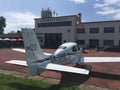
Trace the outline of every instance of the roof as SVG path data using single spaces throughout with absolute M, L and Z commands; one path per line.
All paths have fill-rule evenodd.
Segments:
M 50 18 L 60 18 L 73 17 L 77 17 L 78 19 L 78 16 L 76 15 L 70 15 L 66 16 L 62 16 L 52 17 Z M 49 18 L 35 18 L 35 20 L 44 19 L 51 19 Z
M 48 18 L 35 18 L 35 20 L 46 19 L 57 18 L 61 18 L 74 17 L 78 19 L 79 19 L 79 16 L 77 15 L 69 15 L 67 16 L 60 16 Z M 96 21 L 86 22 L 82 22 L 83 24 L 96 23 L 105 23 L 116 22 L 120 22 L 120 20 L 110 20 L 106 21 Z
M 111 20 L 107 21 L 99 21 L 87 22 L 83 22 L 83 24 L 96 23 L 103 23 L 116 22 L 120 22 L 120 20 Z

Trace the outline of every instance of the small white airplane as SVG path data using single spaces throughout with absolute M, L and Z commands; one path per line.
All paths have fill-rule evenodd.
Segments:
M 83 49 L 76 43 L 71 42 L 65 43 L 64 43 L 60 46 L 58 48 L 53 54 L 49 53 L 43 53 L 43 52 L 40 46 L 35 33 L 32 29 L 22 29 L 23 38 L 25 49 L 26 50 L 20 49 L 13 49 L 13 50 L 21 52 L 26 53 L 26 56 L 27 60 L 15 60 L 6 61 L 6 63 L 15 64 L 17 65 L 28 66 L 30 74 L 33 75 L 40 75 L 40 73 L 46 69 L 51 70 L 61 71 L 73 73 L 82 74 L 88 75 L 90 71 L 89 69 L 85 68 L 80 68 L 68 66 L 65 66 L 65 64 L 67 64 L 71 63 L 75 65 L 78 62 L 120 62 L 120 57 L 86 57 L 82 58 L 80 55 L 83 51 Z M 26 62 L 27 61 L 27 64 Z

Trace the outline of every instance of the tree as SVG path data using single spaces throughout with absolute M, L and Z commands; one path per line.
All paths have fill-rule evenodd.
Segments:
M 21 35 L 21 31 L 19 29 L 16 34 L 17 34 Z
M 6 19 L 2 16 L 0 16 L 0 34 L 3 34 L 4 30 L 4 29 L 6 26 Z
M 16 34 L 16 32 L 15 31 L 11 31 L 7 34 L 12 35 Z

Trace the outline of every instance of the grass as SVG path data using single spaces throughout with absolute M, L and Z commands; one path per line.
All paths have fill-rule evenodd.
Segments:
M 58 85 L 54 85 L 47 83 L 37 80 L 33 80 L 28 78 L 21 78 L 15 77 L 10 75 L 0 74 L 0 90 L 81 90 L 79 87 L 75 86 L 66 86 Z

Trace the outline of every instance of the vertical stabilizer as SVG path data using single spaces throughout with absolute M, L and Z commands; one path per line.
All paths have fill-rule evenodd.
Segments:
M 35 30 L 29 29 L 25 29 L 27 28 L 23 29 L 22 30 L 23 39 L 24 43 L 24 47 L 26 52 L 27 63 L 29 67 L 30 73 L 32 75 L 37 75 L 39 73 L 37 67 L 37 63 L 34 62 L 37 61 L 39 60 L 39 61 L 44 59 L 48 57 L 47 56 L 43 54 L 43 52 L 39 44 L 38 40 L 34 31 Z

